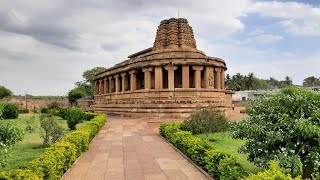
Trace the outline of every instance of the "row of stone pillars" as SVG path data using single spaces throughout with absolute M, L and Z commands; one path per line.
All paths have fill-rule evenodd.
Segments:
M 137 70 L 131 70 L 128 72 L 124 72 L 120 74 L 111 75 L 103 78 L 95 80 L 95 95 L 113 93 L 118 93 L 128 91 L 132 92 L 139 89 L 143 89 L 147 90 L 152 89 L 160 90 L 164 89 L 163 70 L 166 70 L 168 76 L 167 83 L 167 90 L 174 90 L 175 86 L 175 70 L 177 70 L 178 66 L 168 65 L 163 68 L 159 66 L 160 67 L 152 67 L 142 68 L 143 76 L 137 76 L 142 74 Z M 191 66 L 183 65 L 182 68 L 182 88 L 186 89 L 190 88 L 190 69 L 194 70 L 194 88 L 197 89 L 205 88 L 210 89 L 224 89 L 224 75 L 225 77 L 224 69 L 220 67 L 204 66 Z M 202 70 L 203 72 L 203 77 L 202 74 Z

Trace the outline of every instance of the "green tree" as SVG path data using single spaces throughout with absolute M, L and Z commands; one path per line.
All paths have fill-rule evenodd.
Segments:
M 0 99 L 2 99 L 6 97 L 12 96 L 13 95 L 12 91 L 3 86 L 0 86 Z
M 303 86 L 308 87 L 316 86 L 320 86 L 320 78 L 317 78 L 313 76 L 309 77 L 308 77 L 303 80 Z
M 68 93 L 68 98 L 69 102 L 73 105 L 75 104 L 77 100 L 85 96 L 86 95 L 83 89 L 79 88 L 75 88 L 71 90 Z
M 301 88 L 293 87 L 288 87 L 275 94 L 266 94 L 260 99 L 252 102 L 246 110 L 249 116 L 247 120 L 234 124 L 232 128 L 234 138 L 247 139 L 246 143 L 241 147 L 240 151 L 248 154 L 248 159 L 257 165 L 262 166 L 266 166 L 270 160 L 276 160 L 280 161 L 280 165 L 289 171 L 293 176 L 301 175 L 305 178 L 315 177 L 320 175 L 320 126 L 320 94 L 309 91 Z
M 85 94 L 85 96 L 93 96 L 94 92 L 94 80 L 95 74 L 97 74 L 106 70 L 106 68 L 102 67 L 95 67 L 95 68 L 85 71 L 82 75 L 82 76 L 84 79 L 83 81 L 79 81 L 75 83 L 75 84 L 78 89 L 82 89 L 82 90 Z

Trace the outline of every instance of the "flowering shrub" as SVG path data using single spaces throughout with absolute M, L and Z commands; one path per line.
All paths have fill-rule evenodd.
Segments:
M 284 168 L 294 176 L 302 175 L 303 178 L 320 177 L 320 94 L 298 88 L 292 87 L 281 90 L 279 93 L 265 95 L 260 99 L 253 102 L 247 108 L 248 120 L 233 124 L 233 138 L 246 138 L 247 142 L 241 147 L 240 151 L 249 154 L 248 159 L 257 165 L 262 166 L 267 166 L 270 160 L 278 160 L 280 166 Z

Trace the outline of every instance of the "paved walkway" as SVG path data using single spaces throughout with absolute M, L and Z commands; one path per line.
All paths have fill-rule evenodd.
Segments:
M 198 180 L 209 179 L 197 169 L 182 156 L 177 152 L 152 129 L 148 125 L 147 120 L 109 117 L 107 123 L 92 142 L 89 150 L 82 155 L 75 163 L 71 169 L 63 176 L 62 180 L 77 180 L 86 179 L 95 180 L 102 179 L 107 180 L 111 179 L 142 180 L 179 180 L 177 179 L 186 180 L 191 179 Z

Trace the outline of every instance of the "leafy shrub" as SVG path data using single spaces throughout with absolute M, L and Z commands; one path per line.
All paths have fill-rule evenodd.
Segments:
M 14 119 L 18 118 L 18 106 L 16 104 L 12 103 L 4 103 L 1 105 L 0 112 L 0 117 L 4 119 Z
M 87 120 L 88 121 L 94 118 L 97 114 L 95 113 L 85 112 L 84 116 L 84 120 Z
M 76 129 L 76 125 L 82 121 L 84 117 L 84 114 L 82 110 L 78 108 L 67 108 L 66 114 L 66 118 L 68 127 L 72 130 L 75 130 Z
M 74 144 L 66 142 L 59 142 L 54 144 L 45 150 L 45 152 L 38 157 L 27 164 L 26 168 L 31 170 L 37 174 L 37 176 L 41 177 L 41 179 L 60 179 L 60 178 L 64 173 L 67 169 L 69 169 L 76 158 L 76 149 Z
M 208 140 L 192 135 L 192 133 L 188 131 L 181 131 L 181 123 L 162 123 L 160 126 L 160 134 L 187 156 L 194 162 L 198 165 L 206 170 L 217 180 L 222 179 L 237 179 L 242 177 L 246 174 L 241 166 L 237 161 L 236 158 L 228 154 L 218 150 L 213 150 L 213 148 L 210 144 Z
M 233 125 L 233 138 L 246 138 L 247 142 L 241 147 L 241 151 L 248 154 L 249 160 L 260 166 L 266 166 L 270 160 L 280 160 L 279 165 L 289 171 L 294 176 L 301 175 L 305 178 L 316 177 L 320 175 L 320 143 L 319 139 L 320 135 L 320 94 L 294 87 L 286 88 L 275 94 L 268 94 L 257 100 L 252 102 L 247 108 L 247 112 L 249 116 L 247 121 L 243 121 Z
M 30 117 L 32 118 L 26 120 L 26 125 L 27 123 L 25 130 L 27 132 L 31 133 L 35 131 L 35 116 Z
M 6 171 L 0 172 L 0 179 L 3 180 L 13 180 L 11 179 L 18 180 L 40 180 L 42 179 L 33 172 L 34 171 L 28 170 L 22 170 L 18 169 L 16 170 Z
M 75 88 L 69 91 L 68 94 L 68 99 L 69 101 L 72 105 L 76 103 L 77 100 L 85 96 L 85 93 L 83 89 L 76 87 L 78 88 Z
M 7 164 L 7 159 L 9 156 L 9 147 L 17 143 L 18 142 L 23 140 L 23 129 L 21 128 L 16 124 L 12 121 L 2 120 L 0 120 L 0 165 L 1 167 L 5 167 Z
M 49 103 L 47 106 L 47 108 L 50 110 L 54 110 L 52 109 L 56 110 L 60 108 L 60 104 L 57 102 L 56 101 Z
M 280 168 L 276 162 L 272 161 L 270 164 L 270 169 L 267 170 L 263 172 L 260 172 L 256 174 L 251 174 L 244 180 L 301 180 L 301 177 L 299 176 L 295 178 L 292 178 L 291 175 L 287 174 L 286 174 L 283 172 L 284 170 Z
M 58 116 L 62 118 L 62 119 L 66 119 L 67 112 L 68 108 L 64 107 L 62 107 L 58 109 Z
M 216 109 L 210 108 L 204 108 L 202 109 L 198 109 L 193 112 L 188 119 L 185 120 L 182 126 L 182 129 L 191 131 L 194 134 L 198 134 L 205 133 L 207 138 L 209 133 L 221 132 L 227 129 L 227 122 L 224 113 Z
M 51 146 L 45 150 L 45 152 L 35 159 L 20 168 L 20 170 L 16 170 L 3 172 L 0 172 L 0 179 L 36 179 L 59 179 L 72 165 L 72 164 L 79 155 L 88 148 L 90 141 L 95 135 L 95 133 L 92 137 L 91 133 L 98 132 L 95 127 L 92 131 L 90 128 L 99 125 L 99 129 L 105 124 L 106 120 L 106 115 L 98 115 L 88 123 L 95 122 L 91 124 L 85 124 L 83 127 L 68 134 L 63 138 L 59 142 L 51 144 Z
M 62 128 L 51 115 L 42 114 L 40 117 L 40 122 L 41 138 L 43 138 L 43 146 L 47 146 L 52 142 L 56 142 L 61 139 L 61 138 L 63 135 L 63 130 Z
M 25 114 L 29 113 L 29 109 L 21 109 L 23 110 L 18 110 L 18 114 Z
M 40 111 L 41 113 L 46 114 L 50 111 L 49 110 L 48 108 L 41 108 Z
M 211 150 L 206 152 L 204 159 L 205 163 L 205 168 L 211 176 L 218 180 L 221 179 L 232 180 L 236 180 L 245 175 L 245 173 L 243 169 L 240 164 L 236 161 L 235 157 L 232 156 L 220 150 Z
M 13 145 L 18 142 L 23 140 L 23 134 L 24 136 L 23 129 L 19 127 L 20 126 L 15 123 L 16 122 L 4 120 L 0 120 L 0 142 L 8 146 Z

